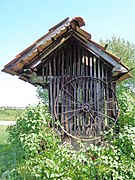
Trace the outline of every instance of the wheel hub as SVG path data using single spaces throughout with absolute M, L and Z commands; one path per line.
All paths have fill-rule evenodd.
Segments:
M 83 111 L 86 112 L 90 112 L 90 105 L 88 104 L 84 104 L 83 107 Z

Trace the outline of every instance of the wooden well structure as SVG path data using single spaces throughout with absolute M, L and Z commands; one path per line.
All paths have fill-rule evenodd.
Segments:
M 118 117 L 118 104 L 115 92 L 116 87 L 116 83 L 120 82 L 125 79 L 131 76 L 128 68 L 123 64 L 119 58 L 106 51 L 106 48 L 91 40 L 91 35 L 82 29 L 81 27 L 85 25 L 84 21 L 80 16 L 72 19 L 67 18 L 55 26 L 50 29 L 48 33 L 39 39 L 33 44 L 22 52 L 14 59 L 4 67 L 3 71 L 13 75 L 17 75 L 21 79 L 30 83 L 36 86 L 39 85 L 49 90 L 49 108 L 52 115 L 52 120 L 51 125 L 59 130 L 62 136 L 66 135 L 72 138 L 86 140 L 91 139 L 89 140 L 100 138 L 105 131 L 109 131 L 115 124 Z

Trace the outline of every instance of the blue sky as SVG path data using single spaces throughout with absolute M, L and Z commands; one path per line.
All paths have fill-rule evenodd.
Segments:
M 47 32 L 50 28 L 61 21 L 65 18 L 68 17 L 72 18 L 76 16 L 81 16 L 85 19 L 86 25 L 84 28 L 87 31 L 92 34 L 92 39 L 98 42 L 100 38 L 103 39 L 111 38 L 113 35 L 122 37 L 127 40 L 135 44 L 135 0 L 70 0 L 66 1 L 62 0 L 21 0 L 0 0 L 0 71 L 4 66 L 4 65 L 10 61 L 18 54 Z M 4 105 L 7 106 L 26 106 L 29 104 L 33 104 L 37 102 L 36 93 L 36 88 L 29 84 L 20 80 L 16 77 L 0 72 L 0 106 Z

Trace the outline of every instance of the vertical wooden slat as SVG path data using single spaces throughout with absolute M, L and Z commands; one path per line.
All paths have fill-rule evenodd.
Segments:
M 70 72 L 69 76 L 72 77 L 73 75 L 73 73 L 74 69 L 73 71 L 74 65 L 74 60 L 73 56 L 74 50 L 73 41 L 70 42 L 72 43 L 69 50 L 69 58 L 70 64 L 69 69 L 70 67 Z
M 109 116 L 109 109 L 108 111 L 109 107 L 109 102 L 108 104 L 109 100 L 109 90 L 107 86 L 106 85 L 106 89 L 105 96 L 106 96 L 105 103 L 105 127 L 107 127 L 109 123 L 108 114 Z M 104 68 L 105 72 L 105 80 L 108 85 L 108 76 L 107 71 L 107 67 L 105 64 L 105 70 Z
M 65 83 L 67 82 L 70 75 L 70 73 L 72 70 L 71 71 L 70 66 L 72 62 L 70 62 L 71 60 L 71 49 L 70 48 L 72 47 L 69 46 L 69 42 L 68 45 L 66 55 L 66 75 L 63 80 L 64 80 L 64 84 Z M 69 128 L 69 123 L 68 118 L 70 113 L 65 114 L 65 118 L 64 116 L 65 122 L 65 128 L 68 133 L 69 129 L 68 126 Z M 68 112 L 69 108 L 70 107 L 67 107 L 69 95 L 66 93 L 64 95 L 64 100 L 65 98 L 64 102 L 63 102 L 66 107 L 65 106 L 65 110 L 67 110 Z M 68 93 L 68 88 L 66 85 L 66 90 Z
M 85 74 L 85 60 L 84 53 L 84 49 L 81 49 L 81 76 L 84 76 Z
M 74 61 L 73 69 L 73 73 L 74 71 L 73 75 L 72 73 L 73 77 L 76 77 L 77 73 L 77 61 L 76 48 L 76 43 L 74 43 L 73 56 L 73 63 Z
M 109 110 L 107 111 L 109 111 L 108 115 L 110 116 L 108 117 L 112 117 L 113 113 L 114 113 L 112 109 L 113 109 L 114 100 L 113 102 L 114 98 L 113 94 L 110 88 L 109 89 L 109 104 L 108 102 L 109 106 Z M 107 70 L 108 78 L 108 85 L 113 89 L 112 79 L 111 74 L 111 70 L 108 66 Z M 111 120 L 111 119 L 110 118 L 110 120 Z M 109 121 L 109 123 L 110 123 L 110 122 Z
M 52 56 L 53 68 L 53 74 L 52 72 L 54 81 L 53 84 L 53 101 L 54 103 L 57 95 L 57 82 L 56 69 L 56 54 L 54 54 L 53 58 Z M 57 102 L 56 113 L 60 113 L 58 111 L 59 106 L 59 102 L 58 104 Z M 54 121 L 54 126 L 55 126 L 55 123 Z M 53 120 L 56 121 L 55 119 Z M 54 108 L 54 107 L 53 106 L 53 108 Z
M 52 116 L 52 122 L 54 119 L 53 106 L 53 92 L 52 94 L 53 90 L 53 86 L 51 85 L 53 85 L 52 72 L 51 66 L 51 62 L 49 60 L 49 81 L 50 79 L 49 88 L 49 99 L 50 105 L 50 109 Z M 53 124 L 53 122 L 50 123 Z
M 69 49 L 70 48 L 66 47 L 66 53 L 65 60 L 66 58 L 65 65 L 66 69 L 65 74 L 66 72 L 65 76 L 68 76 L 69 75 L 68 71 L 69 67 L 68 69 L 69 63 L 69 52 L 68 54 Z
M 77 76 L 81 76 L 81 64 L 80 51 L 80 46 L 77 46 L 77 57 L 78 55 L 77 64 Z
M 45 67 L 43 66 L 45 66 L 43 62 L 42 69 L 42 80 L 45 81 Z
M 88 100 L 88 85 L 87 78 L 84 78 L 84 102 L 86 103 Z M 86 55 L 86 51 L 85 48 L 83 53 L 84 59 L 84 75 L 82 76 L 87 76 L 87 67 L 86 62 L 87 56 Z M 86 129 L 85 128 L 88 122 L 87 113 L 84 113 L 84 133 L 86 136 Z
M 86 80 L 86 103 L 89 103 L 90 101 L 89 102 L 90 98 L 90 91 L 88 77 Z M 88 52 L 85 52 L 86 58 L 86 76 L 88 76 Z M 87 118 L 86 121 L 86 125 L 90 124 L 90 117 L 89 116 L 85 117 Z M 88 131 L 89 133 L 88 129 L 86 133 L 88 134 L 85 135 L 90 135 L 87 133 Z
M 48 82 L 49 70 L 49 64 L 47 59 L 46 62 L 46 67 L 45 65 L 46 72 L 46 82 Z
M 64 69 L 65 59 L 64 55 L 65 51 L 65 48 L 63 46 L 62 53 L 62 68 L 61 66 L 62 70 L 62 76 L 64 76 Z
M 114 104 L 113 106 L 114 110 L 113 109 L 115 117 L 113 118 L 116 118 L 116 114 L 118 113 L 117 110 L 118 112 L 118 107 L 116 103 L 116 99 L 115 98 L 113 94 L 113 98 Z M 112 82 L 114 83 L 112 84 L 114 92 L 116 93 L 116 82 Z
M 84 76 L 84 71 L 85 71 L 84 67 L 85 69 L 84 60 L 84 49 L 82 49 L 81 52 L 81 65 L 82 63 L 81 68 L 81 76 Z M 81 86 L 82 96 L 81 94 L 82 98 L 82 102 L 85 103 L 85 83 L 83 78 L 81 82 Z M 81 123 L 82 129 L 82 134 L 84 134 L 85 119 L 84 114 L 86 113 L 82 113 L 82 125 Z
M 60 55 L 60 51 L 57 52 L 58 56 L 58 64 L 57 68 L 58 68 L 57 72 L 57 76 L 60 76 L 61 68 L 61 62 Z
M 53 60 L 53 76 L 56 76 L 56 55 L 54 53 Z
M 94 108 L 95 114 L 96 116 L 94 117 L 93 126 L 93 136 L 96 136 L 95 126 L 97 122 L 97 117 L 96 118 L 97 115 L 96 111 L 97 113 L 97 83 L 98 82 L 94 81 L 94 90 L 93 88 L 94 92 L 93 91 L 94 97 L 93 99 L 94 103 Z M 93 56 L 93 69 L 94 73 L 93 71 L 94 78 L 97 78 L 96 74 L 97 76 L 97 73 L 96 71 L 98 70 L 96 68 L 97 60 L 95 56 Z
M 89 99 L 90 103 L 90 104 L 95 103 L 93 101 L 95 100 L 93 99 L 94 97 L 93 93 L 94 95 L 93 87 L 94 89 L 94 85 L 93 82 L 94 84 L 93 80 L 90 80 L 89 85 L 90 92 L 89 96 L 90 100 Z M 93 74 L 93 70 L 92 72 L 93 68 L 93 60 L 94 60 L 91 53 L 89 53 L 89 74 L 91 78 Z M 93 120 L 91 116 L 90 119 L 90 124 L 92 127 Z M 93 134 L 88 134 L 91 135 Z
M 102 102 L 101 109 L 101 113 L 104 114 L 105 98 L 104 96 L 105 92 L 105 88 L 104 85 L 105 87 L 104 83 L 102 83 L 101 85 L 102 89 L 101 87 L 102 91 Z M 105 80 L 104 75 L 104 64 L 102 60 L 101 67 L 101 78 L 103 82 L 104 80 Z M 101 117 L 100 115 L 102 122 L 101 130 L 103 131 L 104 129 L 104 117 L 103 116 Z
M 57 113 L 56 111 L 57 114 L 61 113 L 61 102 L 60 97 L 58 97 L 57 105 L 56 109 Z M 59 89 L 60 86 L 60 79 L 57 75 L 56 78 L 57 88 L 56 86 L 57 90 L 56 88 L 57 93 L 57 97 L 58 96 L 61 96 L 58 94 L 59 92 L 60 87 Z M 58 121 L 61 121 L 60 116 L 58 116 Z
M 100 81 L 99 80 L 97 83 L 97 117 L 101 116 L 100 115 L 99 112 L 102 99 L 101 101 L 102 94 L 101 85 Z M 100 74 L 100 60 L 101 59 L 97 58 L 97 78 L 100 79 L 101 79 Z M 101 118 L 97 119 L 98 128 L 97 131 L 98 131 L 97 134 L 98 132 L 97 137 L 99 134 L 100 129 L 101 131 L 101 119 L 99 119 Z
M 89 77 L 88 70 L 88 60 L 89 62 L 88 57 L 88 52 L 85 52 L 86 58 L 85 63 L 86 61 L 86 71 L 85 69 L 86 73 L 85 71 L 87 77 L 88 75 Z

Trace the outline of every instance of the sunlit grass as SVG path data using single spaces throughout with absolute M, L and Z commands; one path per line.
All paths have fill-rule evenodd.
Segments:
M 6 131 L 7 127 L 7 126 L 0 125 L 0 145 L 7 144 L 8 132 Z
M 0 120 L 6 120 L 11 121 L 9 120 L 14 121 L 15 121 L 17 117 L 21 115 L 22 114 L 24 110 L 22 109 L 15 109 L 3 108 L 5 109 L 0 109 Z

